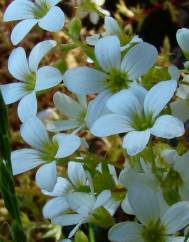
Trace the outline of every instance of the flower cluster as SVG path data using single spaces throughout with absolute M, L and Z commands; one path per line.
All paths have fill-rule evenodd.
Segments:
M 53 40 L 45 40 L 35 45 L 27 58 L 24 48 L 16 47 L 11 53 L 8 60 L 8 69 L 10 73 L 18 82 L 0 85 L 0 90 L 7 105 L 19 101 L 17 111 L 21 122 L 20 133 L 22 138 L 32 148 L 25 148 L 13 151 L 11 157 L 13 174 L 16 175 L 40 166 L 36 173 L 36 183 L 44 195 L 52 197 L 43 207 L 43 216 L 54 224 L 65 226 L 75 225 L 67 234 L 68 238 L 62 241 L 70 241 L 78 230 L 83 228 L 83 224 L 93 225 L 108 230 L 107 235 L 110 242 L 169 242 L 184 241 L 185 234 L 183 229 L 189 224 L 189 190 L 187 145 L 183 142 L 185 130 L 184 124 L 188 119 L 189 77 L 187 73 L 188 61 L 184 63 L 185 71 L 180 78 L 181 71 L 175 66 L 163 67 L 157 64 L 158 52 L 155 47 L 136 36 L 127 36 L 122 28 L 112 17 L 105 16 L 105 32 L 95 36 L 89 36 L 84 44 L 91 50 L 90 63 L 85 66 L 69 68 L 64 72 L 56 67 L 52 66 L 39 66 L 41 60 L 50 50 L 61 51 L 56 46 L 62 45 Z M 14 0 L 7 8 L 4 14 L 4 21 L 22 20 L 14 28 L 11 35 L 11 40 L 14 45 L 18 44 L 37 23 L 44 30 L 55 32 L 62 30 L 64 23 L 64 14 L 60 7 L 56 6 L 61 0 Z M 45 123 L 38 109 L 37 97 L 53 87 L 57 90 L 54 94 L 53 101 L 55 106 L 52 119 L 48 114 Z M 102 5 L 104 1 L 86 1 L 79 1 L 80 17 L 89 13 L 96 24 L 98 17 L 98 11 L 104 13 L 97 3 Z M 187 59 L 189 55 L 189 29 L 179 29 L 176 36 L 178 43 Z M 106 157 L 97 154 L 91 148 L 91 140 L 102 138 L 106 150 Z M 153 70 L 164 71 L 164 79 L 160 74 L 158 80 L 149 74 Z M 121 221 L 115 213 L 121 208 L 121 213 L 127 213 L 126 221 Z M 119 158 L 120 152 L 124 158 L 124 162 L 120 163 Z M 68 168 L 63 175 L 61 167 Z M 77 40 L 71 39 L 80 43 L 79 36 Z M 176 144 L 180 141 L 180 146 Z

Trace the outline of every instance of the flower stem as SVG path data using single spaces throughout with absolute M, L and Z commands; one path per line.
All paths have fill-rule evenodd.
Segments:
M 95 238 L 93 225 L 89 224 L 89 242 L 95 242 Z

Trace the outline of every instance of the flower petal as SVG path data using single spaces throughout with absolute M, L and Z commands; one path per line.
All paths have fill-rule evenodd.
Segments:
M 12 152 L 11 155 L 11 161 L 13 173 L 13 175 L 16 175 L 24 172 L 34 168 L 44 163 L 45 162 L 40 159 L 40 154 L 38 151 L 31 149 L 20 149 L 22 150 L 17 150 Z
M 104 26 L 106 30 L 106 32 L 110 35 L 119 35 L 121 31 L 121 30 L 116 20 L 113 18 L 109 16 L 105 16 L 105 21 Z
M 83 106 L 67 95 L 63 93 L 57 92 L 56 92 L 53 98 L 54 103 L 56 107 L 60 113 L 66 115 L 68 117 L 75 118 L 79 118 L 81 114 L 84 110 Z
M 101 117 L 95 121 L 91 128 L 91 133 L 98 137 L 101 137 L 108 136 L 116 134 L 123 133 L 133 130 L 130 124 L 130 120 L 126 117 L 122 115 L 116 114 L 108 114 Z
M 22 98 L 20 102 L 19 101 L 18 110 L 18 115 L 21 121 L 24 122 L 29 118 L 33 116 L 36 116 L 37 112 L 37 101 L 36 97 L 35 92 L 33 92 L 29 94 Z
M 111 192 L 109 190 L 105 190 L 101 192 L 97 197 L 94 207 L 94 209 L 102 206 L 105 206 L 111 198 Z
M 83 216 L 79 214 L 62 214 L 64 215 L 57 216 L 52 218 L 52 223 L 55 224 L 61 225 L 63 226 L 67 226 L 72 225 L 79 224 L 83 218 Z
M 132 156 L 136 155 L 137 154 L 143 150 L 146 146 L 149 140 L 150 136 L 150 129 L 146 129 L 148 130 L 140 131 L 134 131 L 127 133 L 123 140 L 123 148 L 125 148 L 126 149 L 128 154 Z
M 64 25 L 64 20 L 65 20 L 63 11 L 58 7 L 57 6 L 53 6 L 49 11 L 44 17 L 40 19 L 38 24 L 42 29 L 53 32 L 57 32 L 57 31 L 61 30 Z
M 175 101 L 170 104 L 172 111 L 173 116 L 177 117 L 178 118 L 183 122 L 186 122 L 189 118 L 189 105 L 187 101 L 188 100 L 179 99 Z
M 65 131 L 71 129 L 78 128 L 80 124 L 77 120 L 59 120 L 55 121 L 49 121 L 47 124 L 47 130 L 51 131 L 52 132 L 56 132 Z
M 169 208 L 161 219 L 163 224 L 165 224 L 169 234 L 172 234 L 182 229 L 187 225 L 189 224 L 189 202 L 187 201 L 183 201 L 185 202 L 179 202 L 173 205 Z
M 64 75 L 63 78 L 64 83 L 69 90 L 75 93 L 80 94 L 84 94 L 84 95 L 101 92 L 102 91 L 105 89 L 104 81 L 106 80 L 107 76 L 107 75 L 100 71 L 96 70 L 92 68 L 86 67 L 75 67 L 77 68 L 72 68 L 67 70 Z
M 176 37 L 178 44 L 183 51 L 185 52 L 189 52 L 188 42 L 189 40 L 189 29 L 187 28 L 180 28 L 182 29 L 178 29 L 176 35 Z
M 107 102 L 107 106 L 109 110 L 117 114 L 119 114 L 127 116 L 130 118 L 131 117 L 133 113 L 141 113 L 143 107 L 137 98 L 133 93 L 132 91 L 127 90 L 123 90 L 111 96 Z
M 55 198 L 54 198 L 48 201 L 43 208 L 43 216 L 46 218 L 51 219 L 60 215 L 64 212 L 69 209 L 69 206 L 67 202 L 65 197 L 57 197 Z
M 119 40 L 117 36 L 107 36 L 98 40 L 95 46 L 95 54 L 99 64 L 105 72 L 108 72 L 112 70 L 113 69 L 120 69 L 121 61 L 121 48 Z
M 68 176 L 72 183 L 73 184 L 77 186 L 85 186 L 86 184 L 86 174 L 84 169 L 81 163 L 70 161 L 68 164 Z
M 22 83 L 10 83 L 12 84 L 8 84 L 0 85 L 0 89 L 2 93 L 2 94 L 5 104 L 7 104 L 7 105 L 15 102 L 19 100 L 28 93 L 25 89 L 25 85 Z
M 108 235 L 109 240 L 115 242 L 143 242 L 142 238 L 140 236 L 140 232 L 142 229 L 142 225 L 139 224 L 134 222 L 123 222 L 115 225 L 109 230 Z
M 26 81 L 25 80 L 26 75 L 30 74 L 30 72 L 26 56 L 25 50 L 21 47 L 16 47 L 11 53 L 8 60 L 8 69 L 12 76 L 18 80 L 22 81 Z
M 22 124 L 20 131 L 22 137 L 25 141 L 27 143 L 33 147 L 38 150 L 42 150 L 44 145 L 44 144 L 49 143 L 49 139 L 48 134 L 44 125 L 41 120 L 36 117 L 32 117 Z
M 45 66 L 38 69 L 36 79 L 36 83 L 35 90 L 38 91 L 43 90 L 54 87 L 55 86 L 59 84 L 62 80 L 62 75 L 60 71 L 56 68 L 49 66 Z
M 75 135 L 71 134 L 58 134 L 53 137 L 53 140 L 56 140 L 58 143 L 59 147 L 57 152 L 55 158 L 63 158 L 68 156 L 75 152 L 80 146 L 81 145 L 81 141 L 79 137 Z
M 138 184 L 136 185 L 137 184 L 134 185 L 129 187 L 128 194 L 128 199 L 132 209 L 137 218 L 141 223 L 145 225 L 147 223 L 156 219 L 159 219 L 160 214 L 159 203 L 158 205 L 158 200 L 154 191 L 150 188 L 146 186 Z
M 43 41 L 34 46 L 31 51 L 29 57 L 29 66 L 32 71 L 36 72 L 39 64 L 41 60 L 52 48 L 56 46 L 56 41 L 52 40 L 47 40 Z
M 36 6 L 31 1 L 27 0 L 16 0 L 9 4 L 9 5 L 6 10 L 4 14 L 3 19 L 5 21 L 19 20 L 26 19 L 30 19 L 34 18 L 33 9 Z
M 121 64 L 121 70 L 128 73 L 128 79 L 131 80 L 136 80 L 153 66 L 156 60 L 158 53 L 156 49 L 153 45 L 143 42 L 136 45 L 130 49 L 123 59 L 123 60 Z
M 57 175 L 56 162 L 54 161 L 48 164 L 45 164 L 40 167 L 37 172 L 36 175 L 35 179 L 37 184 L 40 188 L 50 192 L 52 191 L 57 181 Z
M 12 45 L 16 45 L 21 42 L 24 38 L 37 23 L 38 21 L 35 19 L 25 19 L 27 20 L 23 20 L 16 25 L 12 31 L 11 36 L 11 42 L 14 44 Z
M 180 120 L 173 116 L 169 115 L 165 115 L 158 117 L 154 124 L 152 128 L 151 129 L 151 134 L 153 134 L 155 136 L 170 139 L 177 137 L 179 137 L 183 135 L 185 131 L 184 129 L 184 125 Z
M 167 104 L 170 100 L 174 94 L 175 90 L 176 92 L 177 82 L 174 80 L 170 80 L 168 81 L 164 81 L 160 82 L 151 88 L 147 94 L 144 103 L 144 110 L 146 115 L 152 114 L 153 116 L 153 118 L 157 116 Z

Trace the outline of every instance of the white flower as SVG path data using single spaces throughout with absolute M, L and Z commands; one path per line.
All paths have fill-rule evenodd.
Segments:
M 92 195 L 85 193 L 80 192 L 76 192 L 68 194 L 66 198 L 70 208 L 73 210 L 73 213 L 66 214 L 66 213 L 59 216 L 54 217 L 52 220 L 53 223 L 64 226 L 75 225 L 76 225 L 70 233 L 68 237 L 69 238 L 71 238 L 82 224 L 90 222 L 91 218 L 93 214 L 97 208 L 104 207 L 110 198 L 111 196 L 111 192 L 107 190 L 106 190 L 102 192 L 96 197 Z
M 189 29 L 185 28 L 180 28 L 182 29 L 178 29 L 176 34 L 176 38 L 178 43 L 180 47 L 183 51 L 183 52 L 187 52 L 185 53 L 189 52 Z
M 79 138 L 75 135 L 63 134 L 56 134 L 51 140 L 49 137 L 45 127 L 41 121 L 36 117 L 32 117 L 22 124 L 20 131 L 21 135 L 25 142 L 29 144 L 32 148 L 21 149 L 11 152 L 11 159 L 13 174 L 16 175 L 34 168 L 40 165 L 42 165 L 38 170 L 36 174 L 36 182 L 41 189 L 45 189 L 51 192 L 57 180 L 56 171 L 56 161 L 57 159 L 66 157 L 70 155 L 79 148 L 81 142 Z
M 4 21 L 14 21 L 21 20 L 14 28 L 11 35 L 11 40 L 14 45 L 17 45 L 28 33 L 37 23 L 42 29 L 49 31 L 54 32 L 60 31 L 59 30 L 63 27 L 64 23 L 64 14 L 62 10 L 58 7 L 54 6 L 62 0 L 36 0 L 33 2 L 29 0 L 15 0 L 9 5 L 4 14 Z
M 78 67 L 70 69 L 66 71 L 63 77 L 64 82 L 68 89 L 75 93 L 84 95 L 94 93 L 98 93 L 106 89 L 113 93 L 125 88 L 128 88 L 131 83 L 136 80 L 148 70 L 155 62 L 157 55 L 157 51 L 155 47 L 147 43 L 143 42 L 136 45 L 129 50 L 121 61 L 121 48 L 119 40 L 116 36 L 107 36 L 98 40 L 95 46 L 95 53 L 98 63 L 102 70 L 99 70 L 88 67 Z
M 107 108 L 114 113 L 108 114 L 103 116 L 97 120 L 91 128 L 91 132 L 95 135 L 101 137 L 107 136 L 115 134 L 124 133 L 129 132 L 125 136 L 123 140 L 123 146 L 127 151 L 130 156 L 135 155 L 143 150 L 146 146 L 150 138 L 151 134 L 155 136 L 170 139 L 176 137 L 182 136 L 184 133 L 184 126 L 182 122 L 173 116 L 169 115 L 163 115 L 159 116 L 160 113 L 164 108 L 173 96 L 177 86 L 177 82 L 173 80 L 159 82 L 153 87 L 148 91 L 140 86 L 136 85 L 128 90 L 123 90 L 118 93 L 113 95 L 107 102 Z
M 170 207 L 166 210 L 164 214 L 160 214 L 160 206 L 158 201 L 157 194 L 151 189 L 142 185 L 135 186 L 135 185 L 129 188 L 128 195 L 129 202 L 137 218 L 140 223 L 134 222 L 125 222 L 119 223 L 112 227 L 109 231 L 109 240 L 115 242 L 158 242 L 162 241 L 166 242 L 170 241 L 174 241 L 173 237 L 170 237 L 178 231 L 182 229 L 189 224 L 189 202 L 179 202 Z
M 84 96 L 78 95 L 78 102 L 73 99 L 67 95 L 63 93 L 57 92 L 54 96 L 54 103 L 56 107 L 60 114 L 64 115 L 68 119 L 62 120 L 49 121 L 47 125 L 47 129 L 54 132 L 63 131 L 71 129 L 76 129 L 80 130 L 83 126 L 83 128 L 87 127 L 91 127 L 94 122 L 95 121 L 101 116 L 106 113 L 109 112 L 106 107 L 105 104 L 107 100 L 110 96 L 111 95 L 110 93 L 105 91 L 100 94 L 93 100 L 88 104 L 87 103 L 86 96 Z
M 46 218 L 52 219 L 56 217 L 61 215 L 64 212 L 69 209 L 69 205 L 66 199 L 66 197 L 68 194 L 78 190 L 84 187 L 89 185 L 88 183 L 86 174 L 84 169 L 81 163 L 77 162 L 70 161 L 68 164 L 68 168 L 67 172 L 68 174 L 68 178 L 61 177 L 57 177 L 57 183 L 56 183 L 52 192 L 47 192 L 48 184 L 47 182 L 47 189 L 44 185 L 42 192 L 46 195 L 54 197 L 55 198 L 53 198 L 47 202 L 43 208 L 43 216 Z
M 52 40 L 47 40 L 37 44 L 32 50 L 27 60 L 25 50 L 21 47 L 15 48 L 12 52 L 9 58 L 8 63 L 8 69 L 11 74 L 15 78 L 21 82 L 17 83 L 14 83 L 2 85 L 0 87 L 4 100 L 6 104 L 10 104 L 15 102 L 21 99 L 18 106 L 18 115 L 22 122 L 23 122 L 29 117 L 37 114 L 37 107 L 36 92 L 50 88 L 55 86 L 59 84 L 62 80 L 62 76 L 61 72 L 57 69 L 53 67 L 49 66 L 38 67 L 41 60 L 49 50 L 56 46 L 56 42 Z
M 189 118 L 189 105 L 188 100 L 178 99 L 176 101 L 172 102 L 170 106 L 171 106 L 172 114 L 176 117 L 178 117 L 181 121 L 186 122 Z

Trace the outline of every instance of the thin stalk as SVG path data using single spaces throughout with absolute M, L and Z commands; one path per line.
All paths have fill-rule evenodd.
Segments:
M 94 228 L 93 225 L 89 224 L 89 242 L 95 242 Z

